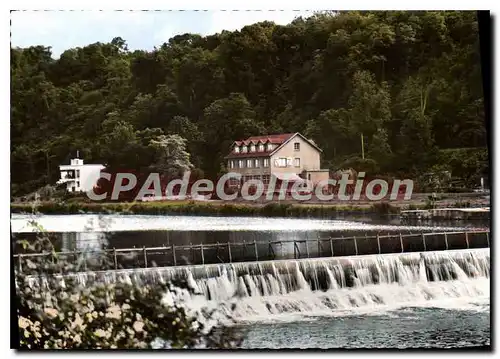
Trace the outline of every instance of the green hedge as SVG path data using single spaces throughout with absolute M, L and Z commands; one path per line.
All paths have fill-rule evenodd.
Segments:
M 257 205 L 226 203 L 203 203 L 190 201 L 188 202 L 153 202 L 145 203 L 141 202 L 103 203 L 53 202 L 42 202 L 35 207 L 37 212 L 45 214 L 68 214 L 91 213 L 107 213 L 164 215 L 171 214 L 250 216 L 281 217 L 319 217 L 323 218 L 341 215 L 386 215 L 399 213 L 399 208 L 388 203 L 377 203 L 369 207 L 342 205 L 315 205 L 271 203 L 264 205 Z M 31 213 L 33 209 L 32 204 L 11 204 L 11 213 Z

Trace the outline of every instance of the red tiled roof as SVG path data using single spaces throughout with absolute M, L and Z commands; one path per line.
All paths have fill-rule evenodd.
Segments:
M 285 134 L 279 134 L 256 136 L 252 136 L 244 140 L 235 141 L 234 144 L 238 146 L 245 145 L 255 144 L 256 145 L 260 143 L 264 144 L 268 143 L 280 145 L 282 144 L 296 134 L 294 133 L 289 133 Z M 249 157 L 264 157 L 268 155 L 276 149 L 270 151 L 266 151 L 262 152 L 251 152 L 244 153 L 240 152 L 238 153 L 232 152 L 224 158 Z
M 281 144 L 285 142 L 294 135 L 296 134 L 294 133 L 290 133 L 288 134 L 278 134 L 270 135 L 256 136 L 252 136 L 244 140 L 235 141 L 234 143 L 239 146 L 244 145 L 250 145 L 252 142 L 253 144 L 264 143 Z
M 275 151 L 282 145 L 287 141 L 297 134 L 305 140 L 310 143 L 310 145 L 317 149 L 318 151 L 323 152 L 313 141 L 306 138 L 300 134 L 296 133 L 288 133 L 286 134 L 280 134 L 257 136 L 252 136 L 246 139 L 247 140 L 234 141 L 232 151 L 224 158 L 228 159 L 233 158 L 242 158 L 249 157 L 247 158 L 258 157 L 264 157 L 268 156 Z M 267 143 L 278 145 L 277 147 L 270 151 L 268 151 L 266 146 L 265 151 L 261 152 L 259 151 L 253 152 L 234 152 L 234 145 L 238 146 L 245 145 L 249 145 L 252 143 L 256 145 L 260 143 L 266 144 Z
M 280 145 L 284 143 L 290 139 L 296 133 L 284 133 L 280 134 L 272 135 L 256 136 L 252 136 L 247 138 L 246 140 L 234 141 L 234 144 L 237 146 L 245 145 L 247 146 L 251 144 L 257 145 L 260 143 L 267 144 L 265 143 L 270 143 L 274 145 Z M 267 147 L 265 152 L 260 152 L 232 152 L 224 158 L 249 157 L 265 157 L 276 150 L 276 148 L 271 151 L 267 151 Z
M 260 141 L 265 143 L 268 142 L 275 144 L 279 144 L 283 143 L 296 134 L 294 133 L 290 133 L 286 134 L 276 134 L 272 135 L 254 136 L 250 137 L 245 141 Z

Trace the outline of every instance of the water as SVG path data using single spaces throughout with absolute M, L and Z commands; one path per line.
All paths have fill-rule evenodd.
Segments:
M 134 283 L 163 282 L 173 278 L 185 277 L 198 294 L 184 298 L 187 305 L 194 309 L 204 306 L 216 309 L 222 319 L 226 313 L 232 315 L 237 322 L 235 329 L 245 333 L 244 348 L 369 348 L 462 347 L 490 345 L 490 249 L 465 250 L 292 260 L 280 260 L 255 263 L 140 269 L 76 274 L 83 286 L 93 281 L 124 281 Z M 378 223 L 363 221 L 318 220 L 168 216 L 102 216 L 76 215 L 72 216 L 43 216 L 37 219 L 46 229 L 66 239 L 62 245 L 68 247 L 85 245 L 99 247 L 157 245 L 166 239 L 177 243 L 218 241 L 265 240 L 270 238 L 313 237 L 320 235 L 352 235 L 356 233 L 373 233 L 460 230 L 477 226 L 463 223 L 453 226 L 409 226 L 394 222 Z M 20 235 L 26 235 L 28 217 L 13 216 L 12 229 Z
M 296 231 L 300 232 L 309 231 L 363 231 L 367 230 L 386 231 L 406 229 L 410 228 L 415 231 L 428 230 L 444 230 L 489 227 L 488 223 L 479 222 L 441 221 L 437 223 L 425 222 L 425 225 L 416 223 L 410 224 L 403 223 L 397 218 L 376 220 L 368 218 L 332 219 L 310 219 L 259 217 L 217 217 L 211 216 L 129 215 L 40 215 L 36 216 L 13 214 L 11 219 L 12 231 L 16 233 L 25 233 L 37 230 L 28 224 L 30 220 L 34 220 L 45 229 L 52 232 L 92 232 L 159 231 L 222 232 L 252 231 L 267 232 Z
M 429 225 L 415 225 L 402 224 L 399 219 L 373 221 L 367 218 L 354 220 L 330 220 L 250 217 L 213 217 L 191 216 L 95 215 L 44 215 L 35 217 L 16 214 L 12 216 L 11 227 L 17 238 L 33 238 L 37 228 L 30 225 L 30 220 L 35 220 L 43 228 L 49 232 L 58 251 L 67 251 L 88 249 L 145 247 L 154 247 L 173 244 L 177 246 L 186 244 L 213 243 L 259 242 L 293 240 L 315 239 L 321 237 L 361 236 L 394 233 L 415 233 L 437 231 L 456 231 L 488 228 L 488 224 L 457 222 L 437 223 Z
M 368 315 L 351 315 L 333 318 L 326 317 L 312 318 L 291 322 L 259 323 L 243 326 L 242 330 L 245 334 L 245 340 L 242 347 L 247 349 L 318 348 L 401 348 L 458 348 L 490 345 L 490 324 L 489 305 L 479 305 L 475 308 L 461 309 L 406 307 L 386 313 L 372 313 Z
M 237 321 L 236 329 L 245 333 L 244 348 L 311 348 L 388 347 L 395 348 L 418 347 L 464 347 L 490 344 L 490 255 L 489 249 L 466 250 L 378 255 L 354 257 L 326 258 L 212 265 L 128 270 L 109 272 L 75 274 L 81 285 L 88 285 L 93 281 L 117 282 L 122 281 L 140 285 L 150 282 L 163 282 L 176 278 L 186 278 L 197 294 L 184 297 L 185 304 L 192 309 L 204 307 L 215 309 L 218 319 L 230 315 Z

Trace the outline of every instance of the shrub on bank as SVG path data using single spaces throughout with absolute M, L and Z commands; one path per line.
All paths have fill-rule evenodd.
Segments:
M 159 347 L 168 348 L 232 348 L 239 345 L 241 338 L 232 328 L 222 326 L 212 318 L 214 313 L 204 309 L 195 311 L 189 308 L 185 299 L 193 292 L 184 281 L 165 284 L 150 284 L 138 286 L 132 284 L 95 282 L 82 286 L 72 273 L 78 270 L 77 266 L 57 256 L 48 238 L 38 238 L 35 243 L 21 242 L 26 251 L 42 251 L 53 255 L 23 260 L 24 271 L 15 270 L 19 343 L 20 349 L 143 349 Z
M 386 202 L 376 203 L 369 207 L 346 205 L 317 205 L 297 204 L 273 202 L 262 205 L 239 203 L 180 201 L 170 202 L 115 202 L 111 203 L 43 202 L 38 205 L 39 212 L 47 214 L 107 213 L 138 214 L 165 215 L 174 214 L 211 215 L 250 216 L 287 217 L 331 217 L 341 215 L 365 215 L 369 214 L 386 215 L 398 213 L 399 208 Z M 11 210 L 15 213 L 31 212 L 32 207 L 27 204 L 11 204 Z
M 377 213 L 382 215 L 393 214 L 399 213 L 399 208 L 391 205 L 390 203 L 386 202 L 382 202 L 378 203 L 374 203 L 371 207 L 373 211 Z

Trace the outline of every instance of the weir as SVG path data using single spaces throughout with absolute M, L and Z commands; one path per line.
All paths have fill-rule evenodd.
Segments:
M 270 241 L 236 242 L 177 245 L 154 247 L 109 249 L 93 251 L 81 250 L 58 252 L 56 257 L 63 258 L 70 262 L 81 263 L 82 270 L 102 269 L 102 261 L 92 260 L 96 258 L 104 258 L 109 265 L 107 269 L 162 267 L 199 264 L 206 264 L 231 263 L 288 259 L 319 258 L 354 256 L 393 253 L 403 253 L 480 248 L 488 248 L 490 244 L 489 231 L 470 231 L 464 232 L 417 233 L 391 233 L 368 236 L 359 236 L 335 238 L 324 238 L 277 241 Z M 20 272 L 24 270 L 24 258 L 52 256 L 52 253 L 14 254 L 16 266 Z M 97 266 L 91 263 L 97 262 Z
M 371 286 L 388 285 L 406 286 L 417 284 L 448 281 L 465 281 L 479 278 L 488 279 L 490 272 L 490 249 L 461 250 L 358 256 L 346 257 L 272 261 L 186 266 L 76 273 L 70 275 L 83 285 L 87 285 L 92 282 L 127 282 L 139 285 L 157 282 L 167 282 L 171 280 L 186 280 L 192 289 L 207 300 L 228 300 L 232 298 L 280 296 L 300 291 L 319 292 Z

